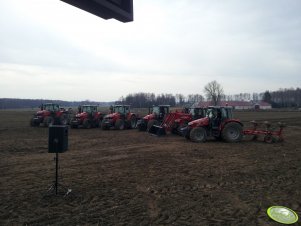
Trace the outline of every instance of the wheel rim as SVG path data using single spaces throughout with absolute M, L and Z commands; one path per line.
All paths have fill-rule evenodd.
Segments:
M 199 141 L 203 141 L 204 139 L 204 132 L 202 130 L 198 130 L 196 131 L 195 132 L 195 137 L 194 135 L 195 139 L 195 140 Z
M 240 134 L 239 130 L 233 127 L 230 127 L 227 132 L 228 137 L 232 140 L 235 140 L 239 138 Z

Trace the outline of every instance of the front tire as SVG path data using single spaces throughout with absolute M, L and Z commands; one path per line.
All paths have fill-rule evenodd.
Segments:
M 130 127 L 128 128 L 132 129 L 136 128 L 137 121 L 135 116 L 132 116 L 130 120 Z
M 83 120 L 83 127 L 86 129 L 90 129 L 91 128 L 91 124 L 89 120 L 87 118 Z
M 63 114 L 63 115 L 60 116 L 59 121 L 61 125 L 67 125 L 68 122 L 67 117 L 67 116 Z
M 115 125 L 115 129 L 120 130 L 124 130 L 125 127 L 124 122 L 122 119 L 118 119 L 117 121 L 116 119 Z
M 101 123 L 101 129 L 104 130 L 109 130 L 109 126 L 104 122 L 104 119 Z
M 231 123 L 226 124 L 222 132 L 222 138 L 227 142 L 231 143 L 240 142 L 242 140 L 243 134 L 242 130 L 243 131 L 242 127 L 239 123 L 233 122 L 229 122 Z
M 43 123 L 44 127 L 48 127 L 52 125 L 53 125 L 54 121 L 54 118 L 50 116 L 46 116 L 43 121 Z
M 200 143 L 201 142 L 205 142 L 207 138 L 207 134 L 205 129 L 202 127 L 195 127 L 197 128 L 193 128 L 190 132 L 190 139 L 194 142 Z

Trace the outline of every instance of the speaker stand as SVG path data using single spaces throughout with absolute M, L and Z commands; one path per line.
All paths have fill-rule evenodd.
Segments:
M 58 170 L 59 156 L 58 152 L 56 152 L 55 163 L 56 161 L 55 168 L 55 181 L 53 182 L 44 196 L 44 197 L 53 195 L 57 196 L 61 196 L 65 197 L 69 195 L 72 191 L 72 189 L 68 188 L 67 188 L 63 185 L 58 182 Z

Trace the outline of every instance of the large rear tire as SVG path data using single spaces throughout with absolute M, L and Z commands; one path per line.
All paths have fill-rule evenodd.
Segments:
M 118 119 L 117 121 L 116 119 L 115 125 L 115 129 L 120 130 L 124 130 L 125 126 L 124 120 L 120 119 Z
M 204 142 L 205 142 L 207 138 L 207 134 L 205 128 L 201 127 L 195 127 L 197 128 L 193 128 L 190 132 L 190 139 L 194 142 L 199 142 L 197 143 Z
M 90 129 L 91 128 L 91 124 L 89 120 L 87 118 L 83 120 L 83 127 L 86 129 Z
M 223 130 L 222 131 L 222 138 L 227 142 L 231 143 L 240 142 L 242 140 L 243 134 L 243 129 L 241 125 L 239 123 L 235 122 L 231 122 L 227 124 L 226 124 Z
M 155 125 L 160 125 L 158 121 L 154 119 L 152 120 L 150 120 L 147 124 L 147 131 L 149 131 L 152 126 Z

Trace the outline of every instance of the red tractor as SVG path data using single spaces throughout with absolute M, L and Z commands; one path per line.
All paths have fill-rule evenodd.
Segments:
M 103 118 L 103 114 L 99 112 L 98 113 L 97 106 L 95 105 L 84 105 L 78 107 L 78 112 L 75 116 L 71 121 L 70 124 L 72 128 L 77 128 L 82 127 L 87 129 L 93 127 L 97 127 L 101 126 L 101 123 Z
M 213 137 L 219 139 L 225 140 L 227 142 L 238 142 L 242 140 L 243 136 L 243 124 L 237 119 L 233 119 L 232 112 L 232 108 L 226 107 L 221 107 L 215 106 L 213 107 L 208 107 L 206 110 L 206 117 L 202 118 L 189 122 L 187 127 L 182 129 L 183 135 L 188 139 L 195 142 L 205 142 L 208 137 Z
M 41 104 L 40 111 L 36 112 L 30 121 L 30 126 L 38 126 L 42 123 L 44 127 L 47 127 L 54 124 L 57 125 L 66 125 L 68 121 L 68 112 L 64 108 L 60 108 L 58 104 L 49 103 L 43 104 Z
M 204 112 L 205 114 L 204 108 L 185 108 L 182 112 L 178 112 L 178 111 L 167 114 L 161 124 L 153 124 L 149 129 L 149 133 L 160 136 L 161 135 L 165 135 L 166 131 L 170 131 L 173 133 L 178 134 L 182 134 L 181 129 L 187 126 L 189 122 L 198 118 L 204 117 Z
M 114 128 L 118 130 L 136 128 L 137 120 L 137 116 L 136 114 L 131 112 L 130 109 L 130 105 L 115 105 L 110 107 L 110 109 L 111 113 L 105 116 L 101 124 L 101 128 L 104 130 L 107 130 L 111 128 Z
M 150 128 L 154 125 L 159 125 L 163 120 L 170 110 L 170 105 L 157 105 L 159 106 L 154 106 L 149 108 L 149 113 L 141 119 L 137 121 L 137 127 L 139 130 L 140 131 L 149 131 Z

